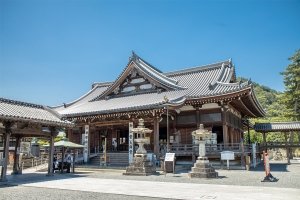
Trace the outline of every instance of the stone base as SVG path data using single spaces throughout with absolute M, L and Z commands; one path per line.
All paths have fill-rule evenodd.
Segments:
M 218 178 L 218 173 L 214 171 L 216 170 L 210 165 L 208 160 L 197 160 L 196 162 L 189 173 L 188 172 L 188 177 L 191 178 Z
M 22 170 L 13 170 L 11 173 L 11 175 L 16 174 L 22 174 Z
M 123 173 L 123 175 L 144 176 L 157 174 L 156 172 L 156 168 L 150 160 L 150 159 L 146 157 L 148 156 L 143 154 L 139 154 L 134 156 L 132 163 L 131 161 L 130 166 L 126 167 L 126 173 Z

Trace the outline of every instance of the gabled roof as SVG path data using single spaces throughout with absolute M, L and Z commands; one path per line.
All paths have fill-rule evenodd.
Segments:
M 118 88 L 123 81 L 126 80 L 129 75 L 134 76 L 138 73 L 138 74 L 142 76 L 146 79 L 150 81 L 150 83 L 151 83 L 167 90 L 172 90 L 185 89 L 185 88 L 177 84 L 179 82 L 175 79 L 173 79 L 166 76 L 160 71 L 139 57 L 133 52 L 132 53 L 131 57 L 130 55 L 129 61 L 126 67 L 119 76 L 107 89 L 107 90 L 92 100 L 93 101 L 101 99 L 109 95 L 117 88 Z
M 72 123 L 68 121 L 61 120 L 61 115 L 54 110 L 46 106 L 39 105 L 25 102 L 18 101 L 2 98 L 0 98 L 0 121 L 4 120 L 21 121 L 25 121 L 39 123 L 43 125 L 67 126 L 65 127 L 73 126 L 73 123 Z
M 300 123 L 299 121 L 296 121 L 292 122 L 277 122 L 259 123 L 255 123 L 254 128 L 255 131 L 258 132 L 285 132 L 296 131 L 300 131 Z

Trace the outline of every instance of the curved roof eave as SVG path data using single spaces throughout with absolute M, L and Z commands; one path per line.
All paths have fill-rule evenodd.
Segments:
M 181 97 L 181 98 L 176 99 L 166 102 L 167 101 L 163 101 L 151 104 L 138 106 L 134 106 L 117 109 L 111 109 L 98 111 L 86 112 L 74 113 L 66 114 L 62 114 L 63 117 L 68 117 L 75 116 L 73 117 L 80 116 L 93 115 L 106 114 L 110 113 L 111 115 L 112 113 L 129 112 L 138 110 L 151 109 L 155 109 L 164 107 L 168 105 L 174 107 L 183 106 L 185 102 L 185 97 Z
M 252 97 L 251 99 L 256 108 L 258 108 L 258 112 L 261 114 L 261 118 L 262 117 L 266 116 L 266 112 L 261 105 L 258 100 L 255 94 L 254 89 L 252 83 L 251 86 L 251 97 Z
M 94 83 L 92 85 L 92 89 L 87 92 L 87 93 L 75 100 L 71 102 L 62 104 L 57 106 L 49 106 L 50 108 L 55 109 L 61 107 L 68 107 L 78 102 L 89 95 L 97 89 L 97 88 L 102 87 L 108 87 L 114 82 L 109 81 L 108 82 L 104 82 Z

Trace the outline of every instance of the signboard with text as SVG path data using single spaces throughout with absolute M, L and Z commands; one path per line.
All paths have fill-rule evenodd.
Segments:
M 234 160 L 234 152 L 228 151 L 225 151 L 221 152 L 221 160 Z
M 166 153 L 165 160 L 166 161 L 174 161 L 175 157 L 175 153 Z
M 84 162 L 88 162 L 88 141 L 89 129 L 89 125 L 85 125 L 85 132 L 84 137 L 85 135 L 84 140 L 84 150 L 83 154 Z
M 128 141 L 129 145 L 128 143 L 129 157 L 129 163 L 132 162 L 133 158 L 134 150 L 134 143 L 132 130 L 133 128 L 133 122 L 129 122 L 129 143 Z

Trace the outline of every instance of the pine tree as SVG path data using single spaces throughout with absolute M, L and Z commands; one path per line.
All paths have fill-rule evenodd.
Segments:
M 292 61 L 293 62 L 286 67 L 286 71 L 282 72 L 280 72 L 280 74 L 285 76 L 284 77 L 285 90 L 281 96 L 280 101 L 281 103 L 285 105 L 286 109 L 285 115 L 294 121 L 300 120 L 300 49 L 298 49 L 294 55 L 287 59 Z
M 284 78 L 285 90 L 281 96 L 280 101 L 286 107 L 285 116 L 290 118 L 293 121 L 299 121 L 300 119 L 300 49 L 298 49 L 294 55 L 291 57 L 287 59 L 293 62 L 286 67 L 286 71 L 282 72 L 279 73 L 284 76 Z M 294 132 L 291 132 L 290 136 L 288 140 L 291 142 L 294 140 Z M 289 158 L 293 158 L 292 152 L 290 148 L 289 153 Z

